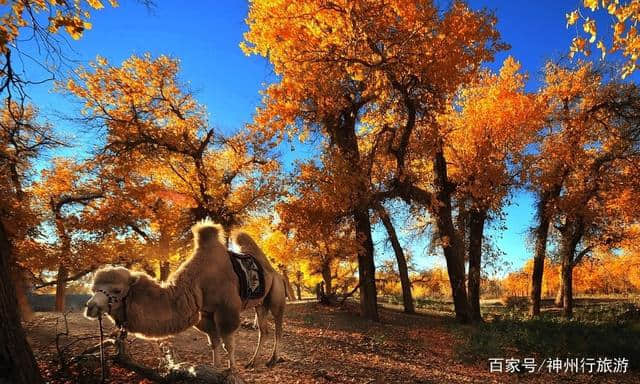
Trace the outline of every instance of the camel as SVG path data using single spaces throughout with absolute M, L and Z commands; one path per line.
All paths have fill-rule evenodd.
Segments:
M 286 290 L 284 280 L 273 268 L 264 254 L 250 236 L 242 231 L 233 234 L 232 241 L 242 253 L 253 255 L 264 270 L 265 291 L 262 297 L 243 301 L 239 292 L 239 279 L 233 268 L 226 245 L 224 231 L 221 226 L 206 220 L 193 226 L 194 244 L 193 254 L 171 275 L 166 283 L 161 284 L 145 273 L 131 271 L 121 267 L 107 267 L 96 272 L 92 286 L 93 295 L 86 305 L 85 316 L 94 320 L 105 313 L 119 326 L 124 326 L 127 331 L 143 338 L 158 339 L 179 333 L 193 326 L 207 335 L 212 352 L 214 368 L 221 366 L 221 339 L 228 354 L 229 369 L 236 368 L 234 335 L 240 324 L 240 312 L 245 308 L 254 307 L 259 330 L 257 346 L 253 355 L 246 367 L 254 367 L 267 330 L 266 316 L 270 311 L 275 321 L 275 340 L 271 357 L 265 365 L 272 366 L 279 361 L 279 347 L 282 336 Z

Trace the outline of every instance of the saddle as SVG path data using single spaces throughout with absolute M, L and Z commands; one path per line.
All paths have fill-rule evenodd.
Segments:
M 265 292 L 265 281 L 263 269 L 254 256 L 247 254 L 242 254 L 231 251 L 228 251 L 234 271 L 239 279 L 239 294 L 243 301 L 262 298 Z

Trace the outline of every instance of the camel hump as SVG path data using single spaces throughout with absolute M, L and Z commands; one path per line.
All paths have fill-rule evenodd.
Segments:
M 262 251 L 250 235 L 245 232 L 240 231 L 234 233 L 232 241 L 239 249 L 241 253 L 251 255 L 257 259 L 263 266 L 265 268 L 272 272 L 273 268 L 268 260 Z
M 209 220 L 204 220 L 195 224 L 192 228 L 192 232 L 194 236 L 194 246 L 197 248 L 209 246 L 214 245 L 218 242 L 223 245 L 225 242 L 224 236 L 225 238 L 224 230 L 220 224 L 216 224 Z

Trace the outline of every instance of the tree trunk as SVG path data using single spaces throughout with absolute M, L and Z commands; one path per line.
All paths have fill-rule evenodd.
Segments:
M 332 281 L 332 276 L 331 272 L 330 263 L 329 261 L 324 261 L 326 262 L 323 262 L 321 273 L 322 273 L 323 280 L 325 284 L 325 294 L 326 296 L 330 296 L 333 292 Z
M 298 270 L 296 273 L 296 288 L 298 300 L 302 300 L 301 290 L 302 288 L 302 283 L 303 275 L 302 271 Z
M 30 346 L 26 339 L 24 331 L 21 325 L 15 289 L 10 274 L 10 251 L 11 247 L 3 226 L 0 221 L 0 383 L 23 384 L 38 384 L 43 382 Z
M 55 312 L 64 312 L 65 308 L 66 296 L 66 288 L 67 284 L 66 280 L 68 277 L 68 270 L 66 266 L 62 263 L 60 263 L 56 280 L 58 281 L 56 285 L 55 308 Z
M 170 274 L 170 264 L 169 260 L 170 254 L 170 243 L 169 234 L 166 229 L 161 227 L 160 230 L 160 238 L 158 244 L 158 253 L 160 261 L 160 281 L 166 281 Z
M 371 224 L 369 215 L 370 199 L 369 193 L 370 181 L 367 175 L 362 174 L 361 162 L 356 131 L 356 122 L 359 106 L 354 104 L 349 108 L 344 110 L 339 116 L 330 117 L 324 122 L 331 137 L 332 144 L 338 147 L 341 156 L 349 166 L 349 176 L 356 181 L 351 196 L 356 238 L 360 243 L 357 254 L 360 289 L 360 302 L 362 316 L 370 320 L 379 321 L 377 306 L 377 295 L 375 281 L 374 249 L 371 230 Z
M 355 213 L 356 238 L 360 240 L 360 245 L 357 256 L 358 260 L 358 264 L 360 297 L 361 310 L 363 317 L 375 321 L 379 321 L 379 317 L 377 307 L 377 295 L 375 281 L 375 267 L 373 255 L 373 243 L 371 230 L 371 226 L 368 209 L 358 208 Z
M 286 298 L 291 301 L 295 300 L 294 293 L 289 277 L 288 268 L 284 266 L 281 266 L 280 270 L 284 281 L 286 294 Z
M 546 248 L 548 236 L 548 232 L 550 223 L 549 216 L 546 211 L 547 199 L 542 198 L 538 205 L 537 213 L 539 222 L 535 232 L 535 250 L 532 275 L 532 282 L 530 296 L 531 303 L 530 312 L 530 316 L 539 316 L 540 314 L 541 295 L 544 267 L 544 263 L 546 255 Z
M 71 239 L 66 230 L 61 212 L 61 205 L 57 203 L 52 199 L 51 204 L 55 217 L 56 230 L 61 242 L 58 273 L 56 278 L 58 282 L 56 285 L 55 308 L 55 312 L 64 312 L 65 308 L 65 302 L 66 288 L 68 275 L 69 271 L 63 260 L 71 255 Z
M 573 314 L 573 301 L 572 282 L 572 278 L 573 264 L 570 259 L 568 261 L 563 255 L 562 270 L 562 294 L 563 302 L 562 300 L 563 316 L 566 318 L 571 318 Z
M 167 261 L 162 261 L 160 264 L 160 281 L 166 281 L 168 278 L 170 274 L 170 263 Z
M 538 226 L 535 231 L 535 249 L 530 297 L 531 302 L 530 313 L 531 316 L 540 316 L 542 286 L 544 270 L 544 263 L 546 256 L 546 251 L 550 220 L 549 204 L 560 195 L 562 184 L 557 182 L 550 190 L 543 192 L 539 198 L 537 209 Z
M 486 211 L 482 210 L 472 209 L 469 218 L 469 249 L 468 253 L 469 261 L 469 276 L 468 287 L 471 317 L 472 321 L 482 321 L 480 306 L 480 296 L 481 266 L 482 246 L 484 226 L 486 219 Z
M 564 285 L 563 281 L 564 279 L 563 274 L 561 269 L 559 277 L 559 284 L 554 301 L 554 306 L 558 308 L 562 308 L 563 304 L 564 296 Z
M 456 317 L 459 321 L 465 323 L 470 321 L 470 312 L 465 283 L 464 251 L 462 248 L 462 243 L 453 224 L 452 215 L 451 193 L 447 173 L 446 162 L 441 144 L 433 159 L 433 166 L 435 174 L 434 183 L 435 191 L 434 196 L 435 200 L 432 204 L 432 211 L 434 215 L 447 265 L 447 269 L 451 287 Z
M 16 297 L 20 311 L 21 319 L 23 321 L 30 321 L 33 317 L 33 312 L 28 300 L 27 294 L 28 286 L 27 280 L 24 273 L 22 269 L 14 265 L 12 269 L 11 274 L 16 292 Z
M 577 218 L 569 219 L 572 225 L 565 229 L 561 234 L 561 273 L 562 281 L 561 285 L 562 289 L 562 300 L 563 316 L 566 318 L 571 318 L 573 314 L 573 304 L 572 277 L 573 269 L 577 261 L 575 254 L 578 245 L 582 239 L 584 232 L 583 219 L 579 217 Z
M 392 222 L 387 212 L 384 207 L 380 205 L 377 209 L 378 214 L 383 222 L 396 257 L 401 284 L 404 310 L 405 313 L 415 313 L 414 303 L 411 288 L 411 282 L 409 278 L 407 262 Z

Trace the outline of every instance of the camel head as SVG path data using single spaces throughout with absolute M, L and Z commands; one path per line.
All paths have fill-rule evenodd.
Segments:
M 86 304 L 85 317 L 93 319 L 104 313 L 111 314 L 121 306 L 124 298 L 128 295 L 130 288 L 137 282 L 140 277 L 138 274 L 130 272 L 128 269 L 120 267 L 107 267 L 96 272 L 92 285 L 92 289 L 93 295 Z

